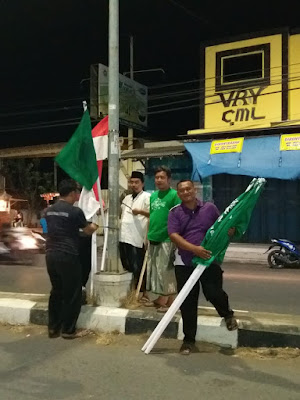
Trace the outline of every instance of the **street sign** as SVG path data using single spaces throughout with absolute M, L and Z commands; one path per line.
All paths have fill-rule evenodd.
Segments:
M 145 130 L 147 126 L 148 88 L 145 86 L 119 73 L 119 88 L 120 124 L 134 128 Z M 108 115 L 108 80 L 109 68 L 103 64 L 91 65 L 91 116 L 97 119 Z

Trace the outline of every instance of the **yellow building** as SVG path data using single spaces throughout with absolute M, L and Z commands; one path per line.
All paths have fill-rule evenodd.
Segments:
M 240 37 L 221 42 L 209 43 L 201 49 L 200 100 L 200 129 L 189 131 L 188 134 L 202 134 L 212 132 L 219 133 L 229 131 L 267 128 L 285 125 L 300 124 L 300 33 L 283 30 L 267 33 L 250 34 L 245 37 Z
M 238 195 L 243 192 L 252 177 L 260 176 L 267 178 L 267 185 L 255 210 L 248 230 L 244 239 L 253 242 L 266 242 L 273 237 L 285 237 L 296 242 L 300 241 L 300 78 L 300 30 L 281 29 L 275 31 L 258 33 L 207 43 L 201 47 L 200 74 L 200 116 L 198 129 L 189 131 L 189 140 L 184 145 L 192 157 L 193 167 L 192 179 L 203 181 L 203 196 L 205 200 L 213 199 L 221 211 Z

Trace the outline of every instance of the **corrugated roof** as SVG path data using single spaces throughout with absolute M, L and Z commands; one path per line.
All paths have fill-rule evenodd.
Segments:
M 139 160 L 137 159 L 158 158 L 168 156 L 180 156 L 185 150 L 184 144 L 180 144 L 182 145 L 171 146 L 153 147 L 136 149 L 132 150 L 126 150 L 122 151 L 121 158 L 125 160 L 130 158 Z
M 51 144 L 46 144 L 42 145 L 28 146 L 12 148 L 0 149 L 0 158 L 22 158 L 26 157 L 30 158 L 39 157 L 55 157 L 62 149 L 66 143 L 55 143 Z M 137 159 L 157 158 L 167 156 L 180 156 L 185 150 L 184 144 L 176 145 L 166 146 L 166 142 L 162 142 L 161 147 L 156 147 L 142 148 L 131 150 L 123 150 L 121 153 L 121 159 L 125 160 L 130 158 Z

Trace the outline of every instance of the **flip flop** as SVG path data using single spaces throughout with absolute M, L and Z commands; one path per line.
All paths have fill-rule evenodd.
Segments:
M 157 306 L 153 301 L 149 301 L 142 304 L 146 307 L 157 307 Z
M 147 303 L 151 302 L 149 299 L 143 296 L 143 298 L 142 296 L 139 300 L 140 303 Z
M 157 308 L 157 312 L 160 313 L 166 313 L 169 309 L 169 307 L 165 306 L 159 306 L 161 307 Z

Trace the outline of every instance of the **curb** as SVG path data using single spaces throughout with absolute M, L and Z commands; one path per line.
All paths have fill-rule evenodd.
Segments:
M 214 311 L 202 308 L 198 317 L 198 326 L 196 340 L 215 344 L 227 348 L 233 348 L 245 346 L 250 347 L 300 347 L 300 317 L 276 314 L 254 313 L 240 313 L 236 312 L 236 316 L 239 321 L 239 331 L 229 332 L 226 328 L 224 320 L 218 317 Z M 95 307 L 87 305 L 82 307 L 78 322 L 78 327 L 101 332 L 108 332 L 117 331 L 124 334 L 150 334 L 154 329 L 163 316 L 152 309 L 142 309 L 132 310 L 99 306 Z M 30 324 L 41 325 L 47 325 L 48 319 L 47 302 L 36 302 L 26 299 L 0 297 L 0 323 L 15 325 L 26 325 Z M 181 315 L 177 313 L 165 331 L 162 337 L 182 340 L 183 336 Z
M 163 314 L 159 314 L 154 310 L 145 310 L 141 309 L 135 310 L 99 306 L 95 307 L 89 306 L 82 306 L 81 312 L 77 324 L 78 328 L 90 329 L 95 331 L 108 332 L 116 331 L 126 334 L 150 334 L 154 329 L 163 316 Z M 47 303 L 37 302 L 12 298 L 0 299 L 0 323 L 5 323 L 15 325 L 26 325 L 30 324 L 41 325 L 47 325 L 48 317 Z M 228 332 L 223 321 L 216 317 L 198 316 L 198 330 L 196 340 L 217 344 L 222 347 L 227 347 L 236 348 L 238 344 L 238 332 Z M 178 312 L 172 320 L 164 332 L 162 336 L 166 338 L 183 339 L 182 326 L 182 320 Z

